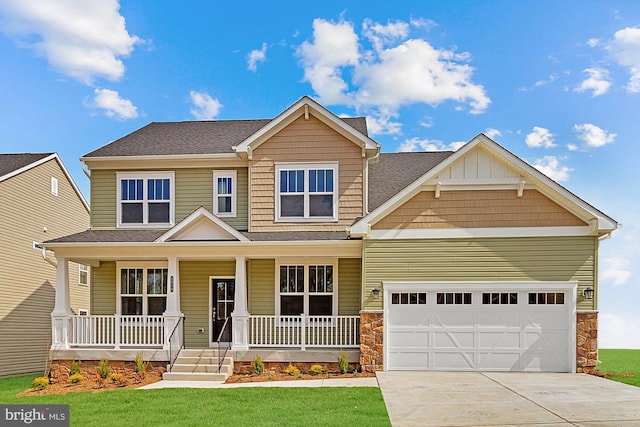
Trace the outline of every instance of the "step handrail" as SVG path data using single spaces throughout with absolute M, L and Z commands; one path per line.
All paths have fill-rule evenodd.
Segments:
M 169 355 L 169 363 L 167 367 L 167 371 L 170 372 L 179 354 L 181 349 L 184 348 L 185 332 L 185 322 L 186 316 L 181 316 L 176 323 L 168 339 Z M 173 338 L 177 330 L 180 325 L 182 325 L 182 338 L 177 352 L 173 356 L 173 348 L 172 344 Z
M 221 341 L 229 323 L 230 317 L 227 317 L 216 340 L 218 352 L 218 373 L 220 373 L 222 365 L 226 356 L 227 352 L 230 348 L 230 342 L 224 342 L 225 345 L 223 349 L 225 351 L 221 353 Z

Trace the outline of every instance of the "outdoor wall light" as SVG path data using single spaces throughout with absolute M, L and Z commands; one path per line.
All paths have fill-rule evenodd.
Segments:
M 380 289 L 376 287 L 371 290 L 373 298 L 374 299 L 379 299 L 380 297 L 381 290 Z
M 588 300 L 592 300 L 594 296 L 594 290 L 592 287 L 588 287 L 583 290 L 583 294 L 584 298 Z

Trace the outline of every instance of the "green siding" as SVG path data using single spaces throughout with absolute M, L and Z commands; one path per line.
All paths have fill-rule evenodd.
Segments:
M 209 303 L 209 277 L 235 277 L 235 261 L 181 261 L 179 266 L 181 309 L 185 316 L 185 346 L 190 348 L 197 347 L 209 347 L 209 332 L 210 326 Z M 198 328 L 204 328 L 204 333 L 198 333 Z
M 338 284 L 338 315 L 355 315 L 359 314 L 360 306 L 361 278 L 361 260 L 353 258 L 339 259 L 338 272 L 339 277 Z
M 91 267 L 92 278 L 91 287 L 91 303 L 90 314 L 95 315 L 113 315 L 116 311 L 116 263 L 111 261 L 106 262 L 104 261 L 100 263 L 100 267 Z
M 381 285 L 382 281 L 423 281 L 427 282 L 468 281 L 579 281 L 578 310 L 594 310 L 594 301 L 586 301 L 582 296 L 582 289 L 588 286 L 595 286 L 597 238 L 590 236 L 578 237 L 500 238 L 471 239 L 397 240 L 363 240 L 364 273 L 363 308 L 369 310 L 380 310 L 383 306 L 382 298 L 373 301 L 370 290 Z
M 91 225 L 92 229 L 113 229 L 116 225 L 116 172 L 113 170 L 96 170 L 91 172 L 91 195 L 90 199 L 91 209 Z
M 249 261 L 248 268 L 248 309 L 251 314 L 262 315 L 275 315 L 275 261 L 272 259 L 254 259 Z

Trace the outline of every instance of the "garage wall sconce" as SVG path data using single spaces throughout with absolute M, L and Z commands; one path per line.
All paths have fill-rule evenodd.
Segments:
M 373 299 L 379 299 L 380 297 L 381 290 L 380 289 L 376 287 L 377 288 L 373 288 L 371 291 Z
M 592 300 L 594 296 L 594 290 L 592 287 L 588 287 L 583 290 L 583 295 L 586 300 Z

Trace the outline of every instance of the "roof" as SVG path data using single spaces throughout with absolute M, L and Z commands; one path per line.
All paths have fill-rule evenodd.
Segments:
M 238 145 L 272 121 L 271 119 L 260 119 L 256 120 L 224 120 L 202 121 L 164 122 L 153 122 L 84 156 L 85 158 L 106 157 L 139 156 L 184 155 L 228 154 L 234 154 L 232 147 Z M 340 119 L 367 137 L 366 119 L 363 117 Z
M 373 163 L 369 165 L 369 210 L 372 211 L 376 209 L 411 183 L 415 181 L 448 157 L 454 153 L 451 151 L 440 151 L 438 152 L 415 152 L 393 153 L 381 153 L 377 163 Z
M 21 153 L 17 154 L 0 154 L 0 181 L 7 175 L 17 171 L 40 160 L 53 155 L 54 153 Z

